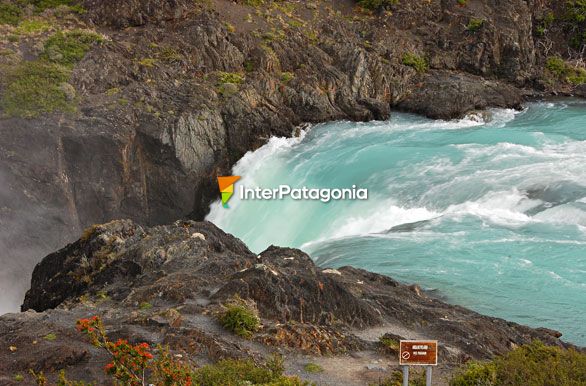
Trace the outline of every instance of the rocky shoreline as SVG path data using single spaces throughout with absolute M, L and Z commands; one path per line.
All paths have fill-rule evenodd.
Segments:
M 98 315 L 103 319 L 109 334 L 115 338 L 127 338 L 134 342 L 169 345 L 172 351 L 198 366 L 226 358 L 265 358 L 276 351 L 284 356 L 287 373 L 324 384 L 365 384 L 389 377 L 397 367 L 397 353 L 384 348 L 379 341 L 382 336 L 392 340 L 420 338 L 440 340 L 440 373 L 449 374 L 453 368 L 471 359 L 487 359 L 538 339 L 550 345 L 573 347 L 559 339 L 559 333 L 545 329 L 534 329 L 500 319 L 484 316 L 461 307 L 447 304 L 428 295 L 417 286 L 402 284 L 388 277 L 349 267 L 334 270 L 317 267 L 306 253 L 290 248 L 270 247 L 259 255 L 253 254 L 242 242 L 207 222 L 178 221 L 171 225 L 144 228 L 128 219 L 89 228 L 79 240 L 48 256 L 35 268 L 31 285 L 19 313 L 0 316 L 0 384 L 15 385 L 14 375 L 42 371 L 53 379 L 58 370 L 65 369 L 69 379 L 90 381 L 108 385 L 108 378 L 103 370 L 108 355 L 94 347 L 74 329 L 76 320 Z M 235 295 L 254 303 L 261 317 L 262 327 L 249 341 L 222 329 L 215 315 Z M 324 371 L 319 374 L 307 374 L 299 370 L 307 362 L 320 363 Z
M 88 29 L 102 36 L 79 61 L 72 63 L 69 81 L 56 85 L 66 112 L 41 113 L 7 97 L 10 83 L 0 82 L 1 107 L 12 114 L 0 113 L 0 245 L 5 252 L 1 262 L 12 262 L 2 276 L 0 282 L 11 283 L 10 277 L 27 276 L 42 256 L 73 240 L 89 225 L 126 217 L 145 225 L 165 224 L 184 217 L 201 220 L 218 194 L 214 177 L 228 173 L 233 164 L 247 152 L 263 145 L 272 136 L 292 136 L 301 124 L 345 119 L 362 121 L 388 118 L 393 108 L 445 119 L 460 117 L 470 111 L 492 107 L 518 108 L 525 98 L 538 95 L 584 95 L 584 87 L 561 81 L 546 69 L 547 57 L 567 54 L 568 33 L 563 27 L 549 27 L 546 36 L 536 34 L 547 14 L 562 11 L 543 2 L 517 0 L 503 4 L 482 0 L 462 4 L 437 0 L 428 2 L 406 1 L 377 12 L 357 8 L 355 1 L 265 2 L 254 6 L 227 0 L 196 2 L 179 0 L 119 1 L 79 1 L 85 12 L 78 14 L 65 8 L 48 8 L 38 15 L 26 8 L 21 17 L 51 24 L 24 34 L 18 26 L 0 25 L 5 39 L 0 41 L 0 71 L 8 79 L 29 63 L 60 61 L 64 54 L 44 46 L 50 35 Z M 25 288 L 17 283 L 1 289 L 19 299 Z

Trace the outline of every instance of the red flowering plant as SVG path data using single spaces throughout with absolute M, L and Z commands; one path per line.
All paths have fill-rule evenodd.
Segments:
M 97 315 L 91 318 L 78 320 L 76 326 L 79 331 L 87 335 L 94 346 L 103 348 L 112 356 L 112 361 L 105 366 L 105 371 L 124 385 L 135 386 L 140 386 L 149 384 L 190 386 L 192 384 L 193 372 L 189 366 L 175 359 L 169 352 L 168 348 L 157 347 L 159 354 L 156 358 L 151 352 L 151 346 L 145 342 L 134 345 L 123 339 L 119 339 L 115 342 L 110 341 L 106 333 L 102 320 Z

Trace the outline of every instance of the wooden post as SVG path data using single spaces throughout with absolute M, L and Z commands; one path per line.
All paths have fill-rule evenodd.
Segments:
M 427 366 L 426 369 L 426 386 L 432 386 L 432 366 Z

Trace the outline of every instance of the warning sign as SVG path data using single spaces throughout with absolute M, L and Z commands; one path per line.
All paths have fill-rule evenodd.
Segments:
M 407 340 L 401 340 L 399 354 L 400 365 L 423 365 L 427 366 L 432 365 L 437 365 L 437 353 L 438 345 L 437 341 Z

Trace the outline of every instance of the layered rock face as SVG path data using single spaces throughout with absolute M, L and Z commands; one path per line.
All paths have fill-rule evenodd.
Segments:
M 336 270 L 318 268 L 305 253 L 294 249 L 271 247 L 259 255 L 252 254 L 242 242 L 207 222 L 178 221 L 171 225 L 146 228 L 126 219 L 90 228 L 81 239 L 46 257 L 34 270 L 32 284 L 22 305 L 23 313 L 0 316 L 0 346 L 15 347 L 15 351 L 0 350 L 0 383 L 11 383 L 13 374 L 26 373 L 30 368 L 50 374 L 65 368 L 69 378 L 108 384 L 102 369 L 108 356 L 92 346 L 73 327 L 77 319 L 101 314 L 111 337 L 129 338 L 133 342 L 145 341 L 151 344 L 169 344 L 172 350 L 198 365 L 223 358 L 261 357 L 276 349 L 284 355 L 289 371 L 303 353 L 370 355 L 384 363 L 393 363 L 396 359 L 381 352 L 377 341 L 385 333 L 396 338 L 431 338 L 441 340 L 440 356 L 442 365 L 454 365 L 471 358 L 487 358 L 536 339 L 555 345 L 565 346 L 551 331 L 537 330 L 495 318 L 486 317 L 466 309 L 448 304 L 429 296 L 416 286 L 403 285 L 388 277 L 349 267 Z M 213 316 L 223 304 L 236 295 L 256 303 L 262 320 L 263 328 L 248 341 L 222 329 Z M 338 384 L 353 384 L 349 379 L 341 379 Z M 55 339 L 43 339 L 48 334 L 54 334 Z
M 543 58 L 533 38 L 533 15 L 544 7 L 538 2 L 518 0 L 506 2 L 487 0 L 469 1 L 465 8 L 449 0 L 404 1 L 385 14 L 368 16 L 355 10 L 353 1 L 293 3 L 291 7 L 269 2 L 260 9 L 228 1 L 197 2 L 176 0 L 122 1 L 84 1 L 83 27 L 97 28 L 108 40 L 95 46 L 74 69 L 71 83 L 80 102 L 76 114 L 52 114 L 33 119 L 0 118 L 0 246 L 4 251 L 2 262 L 12 262 L 0 282 L 9 283 L 9 277 L 26 275 L 41 256 L 74 238 L 84 227 L 118 218 L 130 218 L 142 224 L 160 224 L 186 217 L 202 220 L 216 195 L 215 176 L 225 174 L 242 155 L 264 144 L 270 136 L 292 136 L 299 124 L 342 119 L 359 120 L 386 119 L 392 106 L 438 118 L 457 118 L 469 111 L 490 106 L 519 108 L 524 88 L 532 88 L 542 68 Z M 35 56 L 35 41 L 25 41 L 16 48 L 25 61 Z M 417 70 L 405 61 L 407 53 L 427 60 L 427 71 Z M 472 32 L 467 26 L 474 17 L 484 20 L 481 28 Z M 10 284 L 1 291 L 22 291 L 24 286 Z

